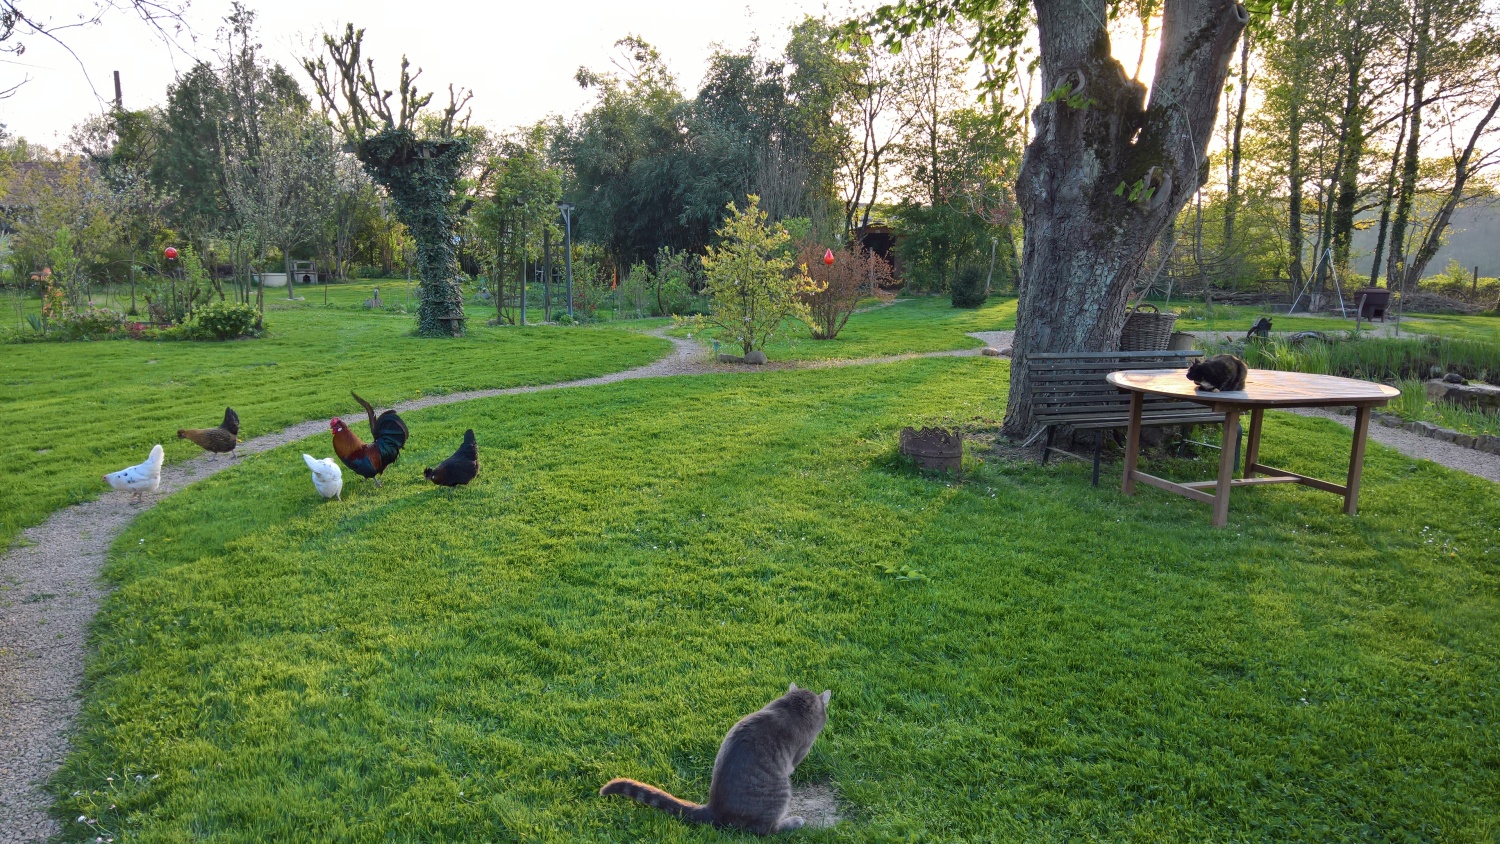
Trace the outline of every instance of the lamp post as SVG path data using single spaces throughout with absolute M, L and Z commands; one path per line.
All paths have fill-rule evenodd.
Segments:
M 513 202 L 517 210 L 517 228 L 521 236 L 519 284 L 520 308 L 519 323 L 521 327 L 525 327 L 527 306 L 526 251 L 529 245 L 524 222 L 524 217 L 521 213 L 525 203 L 520 197 L 516 197 Z
M 565 224 L 565 265 L 567 308 L 570 319 L 574 317 L 574 309 L 572 289 L 572 283 L 573 279 L 571 265 L 571 212 L 576 207 L 571 203 L 564 201 L 559 201 L 558 206 L 563 215 Z
M 543 226 L 543 247 L 542 280 L 544 295 L 544 321 L 551 322 L 551 310 L 550 287 L 552 267 L 551 263 L 550 224 Z

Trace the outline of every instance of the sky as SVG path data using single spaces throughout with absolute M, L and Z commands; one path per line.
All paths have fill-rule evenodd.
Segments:
M 258 28 L 266 56 L 302 76 L 296 62 L 323 31 L 340 32 L 347 21 L 366 28 L 365 53 L 374 58 L 382 86 L 394 87 L 403 51 L 423 73 L 418 85 L 441 93 L 433 101 L 445 100 L 448 82 L 473 88 L 473 122 L 499 129 L 528 124 L 553 114 L 571 115 L 594 99 L 573 80 L 580 65 L 609 71 L 616 39 L 636 33 L 657 47 L 685 91 L 694 91 L 715 44 L 742 50 L 756 34 L 773 56 L 784 48 L 790 25 L 808 14 L 848 16 L 852 0 L 755 0 L 751 3 L 714 0 L 589 0 L 487 3 L 458 0 L 358 0 L 247 0 L 258 15 Z M 194 38 L 179 35 L 176 46 L 167 46 L 127 9 L 110 12 L 102 25 L 67 30 L 62 37 L 78 58 L 43 38 L 25 37 L 25 55 L 0 57 L 0 89 L 30 77 L 11 99 L 0 101 L 0 121 L 12 133 L 52 147 L 64 143 L 73 124 L 102 111 L 113 96 L 113 70 L 121 71 L 125 107 L 135 109 L 164 102 L 167 86 L 199 58 L 212 59 L 229 0 L 193 0 L 187 16 Z M 21 0 L 22 10 L 62 24 L 93 8 L 94 0 Z

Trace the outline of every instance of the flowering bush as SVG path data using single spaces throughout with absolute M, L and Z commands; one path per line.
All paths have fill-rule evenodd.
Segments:
M 807 289 L 801 296 L 810 309 L 812 337 L 816 340 L 835 339 L 864 296 L 877 296 L 890 283 L 892 276 L 890 264 L 871 250 L 854 244 L 838 252 L 833 265 L 824 264 L 825 247 L 817 241 L 809 239 L 798 244 L 796 261 L 798 270 L 822 286 Z

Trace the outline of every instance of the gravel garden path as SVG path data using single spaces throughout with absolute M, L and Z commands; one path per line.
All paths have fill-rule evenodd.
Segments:
M 88 625 L 108 591 L 99 578 L 110 545 L 135 516 L 164 497 L 235 464 L 232 459 L 209 455 L 163 468 L 160 489 L 137 507 L 125 493 L 102 493 L 99 499 L 58 510 L 42 524 L 24 531 L 22 540 L 0 558 L 0 585 L 5 591 L 0 618 L 0 843 L 44 841 L 61 831 L 47 812 L 51 801 L 41 786 L 60 764 L 68 749 L 68 731 L 79 710 Z M 975 356 L 982 348 L 858 359 L 767 364 L 759 367 L 711 362 L 707 351 L 695 342 L 654 332 L 675 344 L 671 353 L 650 365 L 597 377 L 545 385 L 475 391 L 424 397 L 394 406 L 400 412 L 481 398 L 600 385 L 635 379 L 766 370 L 806 369 L 884 363 L 920 357 Z M 1500 458 L 1377 425 L 1369 436 L 1405 453 L 1500 482 Z M 244 455 L 253 455 L 327 431 L 326 421 L 319 418 L 247 441 L 237 449 Z M 989 346 L 1010 346 L 1012 331 L 972 333 Z M 351 407 L 349 414 L 358 418 L 362 412 Z M 1347 425 L 1347 417 L 1328 416 Z

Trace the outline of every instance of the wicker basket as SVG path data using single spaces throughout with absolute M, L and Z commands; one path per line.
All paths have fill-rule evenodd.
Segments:
M 1173 326 L 1177 317 L 1176 313 L 1161 313 L 1153 304 L 1141 304 L 1130 310 L 1121 333 L 1120 351 L 1165 351 L 1169 345 Z

